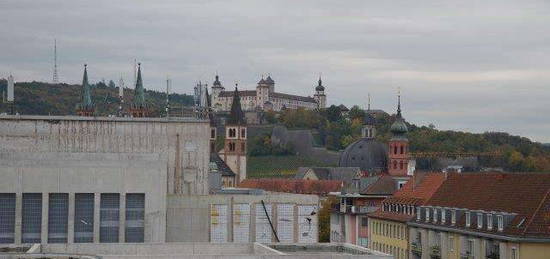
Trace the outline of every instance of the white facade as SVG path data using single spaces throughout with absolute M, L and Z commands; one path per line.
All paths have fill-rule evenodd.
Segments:
M 241 101 L 241 108 L 245 111 L 249 111 L 258 109 L 263 110 L 270 110 L 279 111 L 284 108 L 291 109 L 296 109 L 300 108 L 309 109 L 324 108 L 326 105 L 326 97 L 323 91 L 321 92 L 317 91 L 314 97 L 309 97 L 293 95 L 275 92 L 274 83 L 269 76 L 266 80 L 262 79 L 258 84 L 255 90 L 240 90 L 239 94 Z M 233 100 L 234 91 L 231 89 L 227 91 L 219 84 L 215 84 L 212 88 L 211 102 L 214 110 L 219 111 L 230 111 Z

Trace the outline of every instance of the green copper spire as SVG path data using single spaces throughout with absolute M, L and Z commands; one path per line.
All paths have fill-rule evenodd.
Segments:
M 140 63 L 138 63 L 138 71 L 135 89 L 134 94 L 134 101 L 133 99 L 134 106 L 139 107 L 144 107 L 146 106 L 145 99 L 145 95 L 142 80 Z
M 92 105 L 91 92 L 91 88 L 88 82 L 87 68 L 87 64 L 84 64 L 84 72 L 82 84 L 82 93 L 81 108 L 83 109 L 87 109 L 92 108 L 93 104 Z

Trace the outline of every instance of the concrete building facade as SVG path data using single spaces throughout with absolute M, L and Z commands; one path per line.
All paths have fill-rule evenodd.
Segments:
M 61 116 L 5 116 L 0 116 L 0 200 L 4 208 L 2 212 L 0 242 L 5 243 L 140 242 L 165 242 L 166 233 L 166 194 L 178 194 L 184 196 L 208 194 L 208 122 L 193 119 L 175 120 L 144 118 L 137 119 Z

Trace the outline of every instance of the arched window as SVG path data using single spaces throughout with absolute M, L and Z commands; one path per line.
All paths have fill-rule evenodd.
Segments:
M 403 154 L 404 152 L 404 146 L 400 146 L 400 154 Z
M 394 154 L 397 154 L 397 146 L 394 146 Z
M 393 168 L 396 169 L 397 169 L 397 161 L 394 160 L 393 164 Z

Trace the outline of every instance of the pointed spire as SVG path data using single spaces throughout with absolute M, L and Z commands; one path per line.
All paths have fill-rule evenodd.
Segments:
M 400 87 L 398 89 L 398 102 L 397 115 L 395 115 L 399 118 L 401 118 L 402 117 L 401 112 L 401 101 L 400 103 L 401 98 L 401 94 Z
M 238 90 L 238 85 L 236 84 L 234 92 L 230 115 L 227 123 L 233 125 L 242 125 L 246 124 L 244 117 L 244 114 L 242 110 L 241 105 L 240 98 Z
M 138 63 L 138 69 L 136 82 L 134 96 L 134 101 L 133 99 L 134 106 L 139 107 L 145 107 L 146 105 L 145 100 L 145 96 L 142 79 L 141 70 L 141 63 Z
M 83 109 L 88 109 L 92 107 L 91 90 L 88 80 L 87 69 L 87 64 L 84 64 L 84 70 L 82 86 L 82 102 L 81 104 Z
M 368 102 L 367 111 L 370 111 L 371 109 L 371 95 L 372 94 L 368 93 Z

